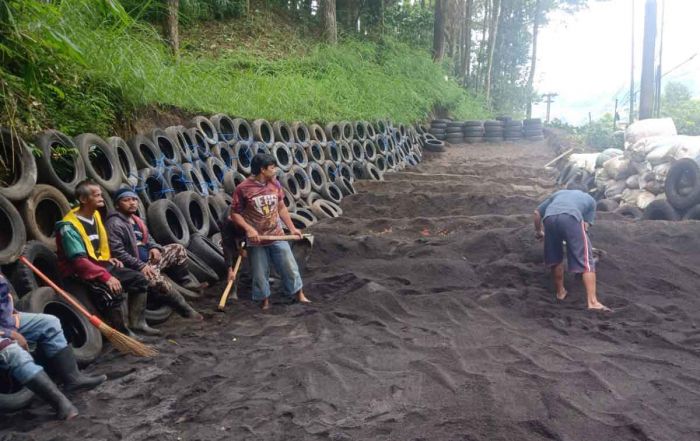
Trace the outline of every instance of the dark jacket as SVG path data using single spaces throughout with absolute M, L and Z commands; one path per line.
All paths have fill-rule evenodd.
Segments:
M 122 262 L 126 268 L 140 271 L 147 263 L 140 260 L 136 237 L 133 230 L 133 227 L 128 216 L 114 210 L 107 218 L 106 224 L 112 256 Z M 148 230 L 144 222 L 137 215 L 132 215 L 135 222 L 140 225 L 143 232 L 143 241 L 149 251 L 151 248 L 162 249 L 148 233 Z

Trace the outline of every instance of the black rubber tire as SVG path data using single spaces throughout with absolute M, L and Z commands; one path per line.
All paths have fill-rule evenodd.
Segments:
M 344 176 L 338 176 L 335 183 L 340 189 L 344 196 L 349 196 L 357 193 L 356 192 L 352 182 Z
M 340 205 L 344 196 L 342 191 L 339 186 L 334 183 L 329 181 L 324 186 L 321 190 L 321 193 L 324 198 L 336 204 Z
M 25 226 L 19 213 L 13 204 L 4 196 L 0 195 L 0 264 L 8 264 L 17 260 L 21 253 L 27 237 Z
M 162 156 L 162 160 L 159 160 L 159 165 L 162 163 L 169 165 L 178 164 L 182 162 L 180 155 L 180 149 L 177 140 L 173 138 L 161 129 L 157 128 L 150 131 L 150 139 L 158 151 Z
M 321 166 L 315 162 L 311 162 L 306 170 L 313 191 L 320 192 L 327 180 L 325 172 Z
M 251 172 L 251 161 L 254 155 L 252 148 L 252 143 L 247 141 L 241 141 L 235 144 L 234 152 L 237 160 L 238 171 L 244 175 L 248 176 Z
M 624 217 L 636 220 L 642 219 L 644 213 L 638 207 L 630 206 L 622 206 L 613 211 L 618 214 Z
M 25 312 L 51 314 L 60 320 L 65 337 L 73 348 L 74 355 L 79 365 L 84 366 L 93 362 L 101 354 L 103 343 L 102 336 L 99 330 L 90 323 L 88 318 L 86 317 L 49 287 L 41 287 L 24 295 L 19 302 L 18 309 Z
M 26 232 L 28 238 L 37 240 L 41 242 L 50 249 L 55 250 L 56 248 L 54 231 L 56 222 L 60 221 L 71 209 L 70 204 L 64 195 L 57 188 L 43 184 L 37 184 L 24 202 L 20 206 L 20 213 L 25 224 Z
M 201 134 L 206 142 L 210 145 L 215 145 L 218 141 L 218 133 L 216 128 L 212 122 L 208 118 L 201 116 L 196 116 L 190 120 L 188 124 L 188 127 L 197 129 Z
M 192 182 L 189 180 L 181 166 L 173 165 L 166 168 L 163 174 L 164 178 L 168 184 L 175 194 L 185 191 L 192 191 L 193 187 Z
M 296 142 L 302 144 L 309 142 L 312 140 L 309 128 L 307 126 L 304 122 L 300 121 L 296 121 L 292 123 L 291 127 L 293 135 L 293 140 L 290 142 Z
M 192 234 L 199 234 L 206 237 L 208 235 L 210 222 L 208 206 L 205 198 L 195 192 L 191 191 L 189 192 L 183 192 L 176 195 L 173 200 L 184 216 L 190 235 L 190 242 Z
M 700 204 L 690 208 L 683 216 L 682 219 L 685 220 L 700 220 Z
M 31 263 L 44 273 L 52 280 L 60 285 L 61 277 L 58 267 L 56 253 L 38 241 L 29 241 L 24 248 L 22 255 Z M 43 286 L 48 286 L 36 276 L 30 268 L 19 262 L 18 261 L 12 273 L 12 284 L 19 297 L 23 296 L 27 293 Z
M 428 151 L 437 152 L 444 152 L 445 150 L 444 142 L 439 140 L 427 139 L 426 138 L 424 145 L 424 149 Z
M 324 148 L 324 153 L 327 162 L 329 160 L 335 163 L 339 163 L 341 161 L 341 157 L 339 145 L 341 143 L 330 142 L 325 143 L 327 144 L 321 144 Z M 344 140 L 340 142 L 345 142 Z
M 456 126 L 452 127 L 449 127 L 445 130 L 448 135 L 456 133 L 461 135 L 463 132 L 463 127 L 461 126 Z
M 0 413 L 4 414 L 14 412 L 25 408 L 29 406 L 33 400 L 34 394 L 31 390 L 17 383 L 11 377 L 10 372 L 0 372 Z
M 237 168 L 236 159 L 237 161 L 233 147 L 225 142 L 221 141 L 215 145 L 211 147 L 211 152 L 214 157 L 219 159 L 225 164 L 227 168 Z
M 275 136 L 273 128 L 271 124 L 267 120 L 263 119 L 255 119 L 252 124 L 253 132 L 256 141 L 262 142 L 269 146 L 271 146 L 275 141 Z
M 235 127 L 234 122 L 230 117 L 224 114 L 215 114 L 209 119 L 214 126 L 217 132 L 218 138 L 218 143 L 224 143 L 230 146 L 236 143 L 236 131 Z
M 665 191 L 668 202 L 674 207 L 679 210 L 685 210 L 700 203 L 700 168 L 696 162 L 691 159 L 684 158 L 676 161 L 672 164 L 668 172 L 665 183 Z
M 11 174 L 12 181 L 0 183 L 0 195 L 12 201 L 19 201 L 28 196 L 37 181 L 37 165 L 33 154 L 25 142 L 17 136 L 13 135 L 10 130 L 4 128 L 0 128 L 0 157 L 8 170 L 14 170 Z
M 56 130 L 45 130 L 38 135 L 35 142 L 36 147 L 40 150 L 41 154 L 36 160 L 38 175 L 37 180 L 41 183 L 45 183 L 55 187 L 67 196 L 73 197 L 78 183 L 86 178 L 85 166 L 72 139 L 66 135 Z M 69 151 L 61 152 L 64 148 Z
M 367 125 L 368 125 L 366 121 L 355 121 L 354 123 L 353 121 L 353 126 L 355 135 L 354 138 L 361 141 L 368 139 L 367 132 Z
M 283 190 L 287 191 L 293 199 L 300 199 L 300 189 L 298 184 L 295 178 L 291 174 L 287 173 L 278 176 L 278 180 L 281 184 L 283 186 Z
M 339 124 L 334 122 L 330 122 L 325 127 L 325 132 L 327 141 L 333 141 L 338 142 L 343 140 L 343 135 L 342 130 Z
M 216 194 L 218 196 L 224 194 L 233 194 L 236 187 L 246 179 L 242 174 L 235 170 L 231 169 L 224 174 L 224 180 L 223 185 L 224 191 Z
M 149 231 L 156 241 L 162 245 L 177 243 L 185 246 L 189 243 L 190 235 L 187 221 L 182 212 L 174 202 L 170 200 L 159 200 L 149 206 L 147 214 Z
M 176 144 L 178 148 L 181 162 L 192 162 L 192 151 L 189 145 L 189 137 L 186 133 L 186 129 L 182 126 L 170 126 L 165 129 L 166 134 L 172 139 L 176 141 Z
M 326 159 L 324 150 L 323 148 L 323 144 L 313 141 L 306 145 L 307 151 L 307 155 L 309 159 L 309 163 L 314 162 L 318 164 L 322 164 Z
M 144 313 L 147 324 L 152 326 L 161 324 L 167 321 L 173 313 L 173 310 L 171 306 L 163 304 L 157 298 L 151 299 L 152 296 L 149 295 Z
M 161 153 L 149 137 L 141 134 L 137 134 L 128 140 L 128 144 L 138 167 L 141 169 L 146 168 L 154 168 L 162 165 Z
M 322 166 L 324 173 L 326 176 L 328 182 L 333 182 L 336 178 L 338 174 L 338 169 L 337 165 L 333 161 L 327 160 L 326 160 Z
M 373 180 L 384 181 L 383 174 L 374 164 L 370 162 L 366 162 L 364 165 L 364 172 L 363 176 L 365 179 L 369 179 Z
M 296 182 L 300 197 L 305 198 L 309 195 L 312 190 L 311 180 L 308 174 L 305 169 L 295 164 L 290 170 L 289 174 L 293 177 Z
M 343 211 L 338 205 L 330 201 L 321 199 L 314 202 L 311 206 L 311 212 L 319 219 L 329 218 L 333 218 L 342 216 Z
M 119 137 L 111 137 L 107 139 L 108 144 L 112 147 L 117 158 L 118 171 L 121 173 L 122 183 L 135 188 L 138 184 L 138 168 L 132 152 L 126 141 Z
M 294 158 L 290 149 L 287 145 L 281 142 L 275 142 L 271 148 L 271 154 L 275 159 L 277 163 L 278 168 L 285 172 L 289 171 L 291 167 L 294 163 Z
M 220 193 L 216 195 L 211 195 L 206 198 L 207 205 L 209 213 L 210 226 L 208 235 L 211 236 L 220 232 L 219 227 L 220 223 L 228 216 L 229 210 L 229 206 L 223 198 L 218 197 Z
M 145 168 L 138 171 L 139 180 L 139 184 L 136 188 L 139 198 L 143 204 L 147 207 L 155 201 L 162 199 L 172 199 L 173 195 L 173 190 L 162 172 L 162 169 L 150 168 Z
M 603 199 L 599 201 L 598 201 L 596 205 L 596 211 L 603 212 L 614 212 L 619 206 L 619 204 L 615 201 L 611 199 Z
M 343 141 L 338 144 L 338 148 L 341 160 L 343 162 L 347 164 L 351 163 L 354 159 L 352 149 L 349 143 Z
M 229 169 L 224 162 L 219 158 L 215 156 L 211 156 L 204 162 L 204 166 L 211 177 L 215 180 L 215 184 L 218 189 L 223 188 L 224 178 L 226 171 Z M 210 190 L 210 195 L 217 192 L 211 192 Z
M 312 124 L 308 127 L 310 134 L 310 141 L 313 140 L 321 142 L 327 142 L 326 132 L 324 130 L 320 125 L 316 124 Z
M 198 281 L 212 284 L 218 282 L 219 278 L 220 278 L 214 270 L 195 254 L 188 249 L 187 252 L 188 258 L 187 265 L 189 270 Z
M 198 234 L 192 234 L 187 249 L 196 255 L 211 268 L 215 271 L 220 278 L 225 276 L 228 270 L 228 268 L 225 262 L 223 252 L 221 248 L 216 246 L 212 241 L 205 236 Z
M 89 133 L 85 133 L 74 138 L 74 142 L 80 153 L 86 169 L 87 175 L 110 193 L 116 192 L 122 182 L 122 175 L 114 149 L 105 141 L 97 135 Z M 90 160 L 91 151 L 100 151 L 101 153 L 99 160 Z
M 342 135 L 342 140 L 346 140 L 344 141 L 349 142 L 354 139 L 354 127 L 351 121 L 340 121 L 339 124 L 341 131 Z
M 237 141 L 254 142 L 254 133 L 252 128 L 249 122 L 244 119 L 240 118 L 236 118 L 233 120 L 236 136 Z
M 287 143 L 291 143 L 295 141 L 295 137 L 291 126 L 287 122 L 283 121 L 276 121 L 272 124 L 274 135 L 276 142 Z
M 645 208 L 642 219 L 645 220 L 657 220 L 676 221 L 680 220 L 680 215 L 672 205 L 667 200 L 654 200 Z
M 196 164 L 183 164 L 182 167 L 183 172 L 188 181 L 192 183 L 192 190 L 204 197 L 209 196 L 209 188 L 205 179 L 200 170 L 199 164 Z
M 302 145 L 298 143 L 291 144 L 291 148 L 294 164 L 304 168 L 308 167 L 309 159 L 306 150 Z

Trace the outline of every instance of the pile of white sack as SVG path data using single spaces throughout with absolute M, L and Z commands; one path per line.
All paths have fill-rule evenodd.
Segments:
M 572 154 L 559 176 L 559 184 L 565 186 L 572 182 L 586 186 L 599 201 L 598 206 L 599 211 L 616 211 L 626 216 L 636 218 L 674 220 L 682 218 L 696 218 L 693 208 L 700 203 L 700 168 L 697 164 L 700 159 L 700 136 L 690 136 L 678 135 L 674 122 L 671 118 L 641 120 L 630 125 L 625 132 L 624 150 L 611 148 L 599 153 Z M 667 182 L 669 175 L 673 175 L 672 182 Z

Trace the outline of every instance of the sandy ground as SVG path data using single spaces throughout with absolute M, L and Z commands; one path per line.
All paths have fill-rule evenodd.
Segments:
M 699 290 L 700 222 L 631 222 L 608 215 L 592 228 L 593 244 L 609 253 L 599 266 L 600 300 L 615 309 L 612 314 L 587 312 L 580 281 L 568 276 L 569 298 L 557 303 L 542 261 L 541 244 L 534 239 L 530 213 L 553 188 L 553 178 L 541 168 L 554 154 L 545 144 L 455 146 L 442 154 L 429 154 L 417 169 L 387 176 L 386 182 L 359 183 L 360 194 L 344 200 L 345 217 L 315 225 L 316 246 L 304 276 L 312 307 L 276 303 L 269 314 L 262 313 L 247 299 L 230 305 L 227 314 L 213 312 L 221 286 L 197 305 L 207 313 L 205 323 L 193 325 L 176 317 L 163 326 L 167 338 L 155 341 L 162 355 L 150 361 L 107 352 L 90 370 L 108 374 L 112 380 L 95 390 L 72 397 L 83 414 L 69 423 L 55 422 L 48 407 L 38 402 L 29 409 L 0 419 L 2 440 L 511 440 L 675 440 L 700 440 L 700 301 Z

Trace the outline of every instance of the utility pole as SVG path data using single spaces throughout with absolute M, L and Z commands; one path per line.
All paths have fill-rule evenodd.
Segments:
M 629 103 L 629 126 L 634 122 L 635 94 L 635 83 L 634 79 L 635 59 L 634 54 L 635 56 L 635 0 L 632 0 L 631 5 L 632 10 L 631 13 L 631 57 L 630 80 Z
M 662 0 L 661 6 L 662 10 L 661 15 L 661 30 L 660 28 L 658 63 L 656 71 L 655 93 L 655 97 L 654 114 L 656 118 L 660 118 L 661 98 L 662 68 L 663 46 L 664 34 L 665 14 L 666 4 L 665 0 Z
M 550 119 L 550 111 L 551 103 L 553 102 L 553 98 L 558 96 L 558 93 L 548 93 L 542 95 L 544 99 L 545 98 L 547 106 L 546 109 L 546 118 L 545 123 L 549 123 Z
M 639 119 L 647 119 L 653 117 L 654 97 L 654 80 L 656 32 L 657 10 L 657 5 L 656 0 L 646 0 L 645 5 L 645 18 L 641 83 L 640 87 Z

